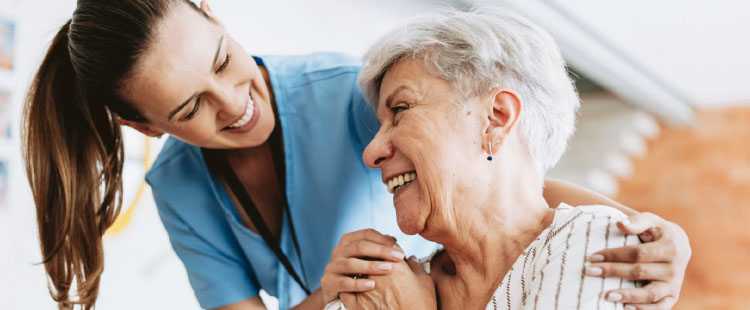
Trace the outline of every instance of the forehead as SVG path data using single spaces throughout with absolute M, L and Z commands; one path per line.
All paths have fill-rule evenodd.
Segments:
M 135 105 L 148 114 L 163 114 L 165 110 L 170 110 L 185 100 L 198 90 L 201 82 L 210 76 L 214 57 L 222 32 L 220 28 L 192 9 L 184 5 L 177 6 L 156 26 L 152 42 L 137 62 L 125 89 L 126 95 Z
M 380 86 L 377 107 L 378 111 L 382 108 L 387 108 L 386 104 L 389 99 L 396 99 L 402 95 L 415 96 L 419 99 L 423 99 L 436 96 L 444 96 L 447 94 L 452 94 L 452 87 L 448 82 L 429 71 L 422 63 L 417 60 L 411 59 L 405 59 L 396 63 L 388 69 L 384 75 Z

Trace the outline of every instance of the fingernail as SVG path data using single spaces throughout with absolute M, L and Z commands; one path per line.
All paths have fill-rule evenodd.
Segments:
M 630 305 L 626 305 L 625 307 L 624 305 L 624 310 L 636 310 L 635 306 Z
M 620 221 L 621 224 L 626 227 L 630 227 L 632 224 L 630 220 L 629 219 L 625 219 Z
M 391 253 L 394 258 L 399 259 L 399 260 L 404 258 L 404 253 L 403 253 L 399 251 L 395 251 L 395 250 L 391 252 Z
M 587 267 L 585 270 L 585 274 L 589 276 L 599 276 L 603 274 L 603 269 L 598 267 Z
M 387 271 L 392 269 L 392 264 L 390 263 L 381 263 L 378 265 L 378 269 L 383 271 Z
M 371 280 L 370 280 L 363 282 L 363 286 L 367 288 L 374 288 L 375 286 L 375 282 Z
M 618 293 L 611 293 L 609 294 L 608 294 L 606 299 L 609 301 L 613 301 L 614 302 L 622 300 L 622 295 Z
M 599 254 L 595 254 L 590 256 L 587 258 L 587 261 L 595 263 L 598 262 L 603 262 L 604 260 L 604 256 Z

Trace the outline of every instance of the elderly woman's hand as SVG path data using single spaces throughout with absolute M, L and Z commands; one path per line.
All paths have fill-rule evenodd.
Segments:
M 691 255 L 691 250 L 687 236 L 682 228 L 651 213 L 641 213 L 629 217 L 630 222 L 624 221 L 618 223 L 618 227 L 627 234 L 638 235 L 644 244 L 608 249 L 597 252 L 589 257 L 591 264 L 585 273 L 589 275 L 607 277 L 619 277 L 636 280 L 648 280 L 648 284 L 642 288 L 613 290 L 608 292 L 606 296 L 608 300 L 621 302 L 627 304 L 626 309 L 671 309 L 678 299 L 688 261 Z
M 437 305 L 434 281 L 424 270 L 413 256 L 407 260 L 395 263 L 393 271 L 387 275 L 373 276 L 369 277 L 377 283 L 375 289 L 362 293 L 344 293 L 340 294 L 341 300 L 348 310 L 391 309 L 437 309 Z
M 375 281 L 366 278 L 367 275 L 379 275 L 388 274 L 393 268 L 394 264 L 403 260 L 404 254 L 402 250 L 396 246 L 396 238 L 384 235 L 372 229 L 364 229 L 343 235 L 338 245 L 333 251 L 331 260 L 325 268 L 325 272 L 321 280 L 321 286 L 323 305 L 338 298 L 341 292 L 361 292 L 372 290 L 375 286 Z M 377 259 L 377 261 L 370 260 Z

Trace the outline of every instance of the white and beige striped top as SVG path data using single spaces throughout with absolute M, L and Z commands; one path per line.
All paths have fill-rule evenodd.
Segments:
M 526 309 L 530 310 L 569 309 L 621 310 L 624 305 L 604 300 L 604 294 L 609 290 L 619 288 L 633 288 L 637 286 L 637 282 L 618 278 L 584 277 L 586 257 L 602 249 L 636 244 L 640 242 L 637 236 L 627 236 L 616 227 L 616 222 L 627 217 L 621 212 L 612 208 L 598 205 L 573 207 L 562 203 L 557 209 L 552 224 L 541 233 L 515 262 L 495 292 L 486 309 Z M 346 310 L 339 300 L 328 305 L 325 310 Z M 428 273 L 432 255 L 422 261 L 422 265 Z

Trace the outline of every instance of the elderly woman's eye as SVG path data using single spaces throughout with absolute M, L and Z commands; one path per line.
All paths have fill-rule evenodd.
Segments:
M 398 104 L 391 107 L 391 110 L 394 115 L 398 114 L 398 112 L 409 109 L 409 105 L 407 104 Z

